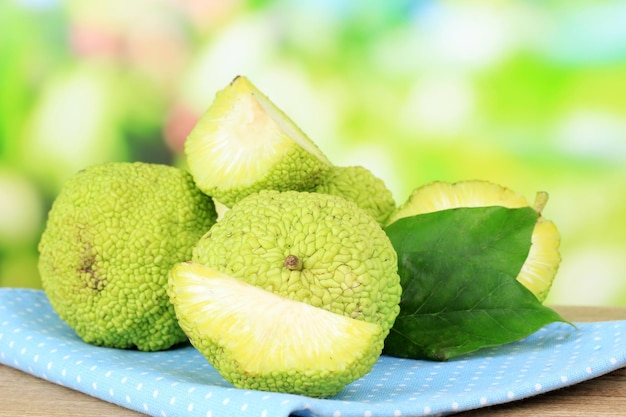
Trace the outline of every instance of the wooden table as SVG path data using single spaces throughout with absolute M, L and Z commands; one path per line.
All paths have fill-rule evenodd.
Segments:
M 535 416 L 533 415 L 566 417 L 577 416 L 626 416 L 626 367 L 605 375 L 565 388 L 515 402 L 459 413 L 460 417 L 486 416 L 491 417 L 504 414 L 508 416 Z M 141 414 L 46 381 L 6 366 L 0 365 L 0 416 L 137 416 Z M 589 321 L 626 320 L 626 307 L 557 307 L 552 307 L 569 321 Z

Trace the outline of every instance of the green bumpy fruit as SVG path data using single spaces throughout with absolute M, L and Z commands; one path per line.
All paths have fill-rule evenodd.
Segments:
M 170 274 L 168 292 L 174 305 L 179 322 L 193 344 L 219 372 L 227 380 L 238 388 L 280 392 L 318 397 L 328 397 L 337 394 L 348 384 L 368 373 L 379 357 L 383 349 L 382 327 L 376 324 L 354 319 L 303 303 L 285 298 L 197 263 L 187 262 L 175 265 Z
M 195 246 L 192 260 L 281 296 L 353 318 L 380 325 L 383 329 L 382 336 L 386 336 L 398 313 L 401 289 L 397 268 L 397 255 L 386 234 L 374 219 L 355 204 L 337 196 L 295 191 L 279 192 L 271 190 L 251 195 L 242 200 L 225 214 Z
M 375 218 L 380 225 L 385 225 L 390 215 L 396 208 L 396 204 L 391 192 L 387 187 L 383 180 L 377 177 L 370 171 L 366 168 L 361 166 L 352 166 L 344 167 L 334 166 L 324 176 L 320 185 L 316 188 L 315 192 L 340 196 L 355 203 L 364 210 Z
M 189 169 L 198 187 L 224 205 L 230 207 L 247 195 L 266 189 L 284 191 L 288 190 L 311 191 L 318 185 L 324 172 L 331 166 L 330 162 L 311 139 L 283 112 L 244 76 L 238 76 L 227 86 L 216 94 L 215 99 L 194 127 L 185 142 L 185 153 Z
M 216 215 L 213 201 L 196 188 L 191 176 L 183 170 L 165 165 L 138 163 L 105 163 L 82 170 L 68 180 L 54 202 L 39 244 L 39 269 L 44 290 L 57 313 L 86 343 L 117 348 L 136 348 L 147 351 L 164 350 L 187 339 L 177 322 L 174 310 L 166 293 L 168 273 L 175 263 L 188 260 L 197 241 L 215 223 Z

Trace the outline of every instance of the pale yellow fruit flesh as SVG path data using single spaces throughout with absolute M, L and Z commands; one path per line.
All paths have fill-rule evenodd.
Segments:
M 505 187 L 485 181 L 465 181 L 454 183 L 436 181 L 419 188 L 414 191 L 407 202 L 399 207 L 397 211 L 391 215 L 388 224 L 392 223 L 400 218 L 460 207 L 473 207 L 502 206 L 512 208 L 529 207 L 528 201 L 522 196 Z
M 247 185 L 264 176 L 272 164 L 265 164 L 266 160 L 276 160 L 289 150 L 293 141 L 325 161 L 325 156 L 306 139 L 301 131 L 288 119 L 245 77 L 238 77 L 231 83 L 229 93 L 233 98 L 222 103 L 216 101 L 215 106 L 222 107 L 214 109 L 214 113 L 223 115 L 215 124 L 215 133 L 210 136 L 206 136 L 204 141 L 198 141 L 194 151 L 201 160 L 203 151 L 207 154 L 206 160 L 214 160 L 216 153 L 220 155 L 220 160 L 225 162 L 221 167 L 224 186 Z
M 331 165 L 330 161 L 296 124 L 244 76 L 239 76 L 217 93 L 214 101 L 194 127 L 184 144 L 189 168 L 199 188 L 229 207 L 245 196 L 262 189 L 297 190 L 310 191 L 317 185 L 322 175 Z
M 531 247 L 526 261 L 523 266 L 521 271 L 517 278 L 518 281 L 535 294 L 540 301 L 544 301 L 548 294 L 555 276 L 556 276 L 561 259 L 559 251 L 560 241 L 560 235 L 554 223 L 540 216 L 533 231 Z
M 314 396 L 334 395 L 346 385 L 369 371 L 382 351 L 382 330 L 379 325 L 357 320 L 279 296 L 200 264 L 188 262 L 176 265 L 170 275 L 169 293 L 181 325 L 194 345 L 224 377 L 238 387 L 243 388 L 290 392 Z
M 477 207 L 500 206 L 510 208 L 521 208 L 530 206 L 526 198 L 503 186 L 486 181 L 478 180 L 471 180 L 454 183 L 439 181 L 427 184 L 415 190 L 404 204 L 389 218 L 388 225 L 401 218 L 443 210 L 462 207 Z M 532 292 L 542 303 L 547 296 L 561 261 L 559 250 L 560 242 L 560 235 L 554 223 L 542 217 L 541 213 L 547 202 L 549 196 L 544 192 L 538 192 L 533 207 L 540 216 L 533 230 L 529 254 L 516 279 Z

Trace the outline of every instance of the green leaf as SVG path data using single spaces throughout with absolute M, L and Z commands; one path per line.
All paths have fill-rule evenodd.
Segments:
M 390 225 L 385 229 L 398 255 L 398 263 L 403 293 L 400 305 L 401 311 L 385 342 L 385 354 L 418 359 L 445 360 L 484 348 L 512 342 L 528 336 L 547 324 L 556 321 L 565 321 L 556 312 L 542 305 L 532 293 L 516 280 L 529 252 L 533 230 L 538 214 L 530 207 L 512 209 L 494 206 L 492 207 L 458 208 L 403 218 Z

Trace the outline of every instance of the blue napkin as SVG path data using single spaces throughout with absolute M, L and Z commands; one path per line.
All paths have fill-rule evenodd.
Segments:
M 191 345 L 161 352 L 145 352 L 97 347 L 84 343 L 55 313 L 42 290 L 0 289 L 0 362 L 41 378 L 145 414 L 156 416 L 175 416 L 184 415 L 210 417 L 238 415 L 260 417 L 280 416 L 377 417 L 417 415 L 443 415 L 521 399 L 587 380 L 626 366 L 626 321 L 612 321 L 593 323 L 576 323 L 577 328 L 561 323 L 548 325 L 522 341 L 487 349 L 446 362 L 437 362 L 381 357 L 369 374 L 349 385 L 337 397 L 325 399 L 233 388 Z

